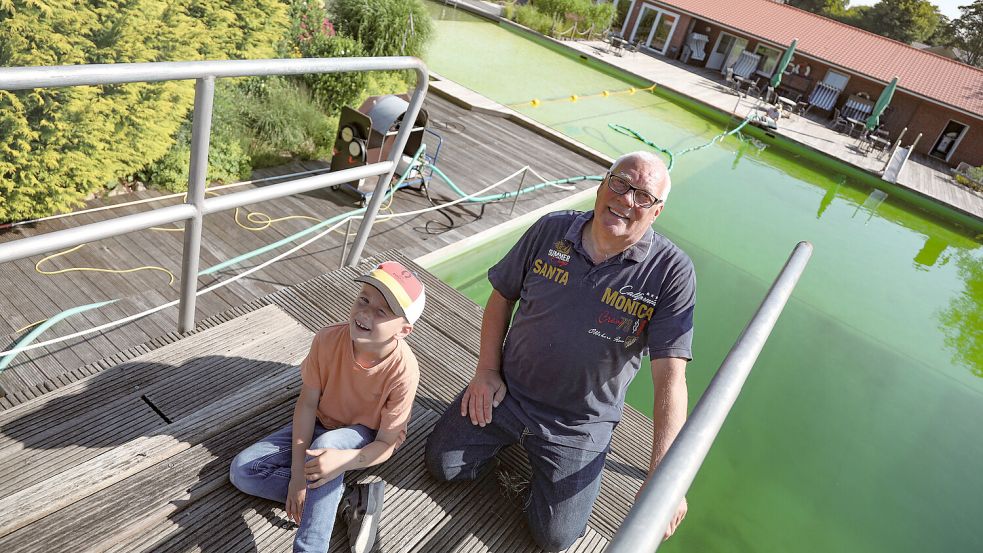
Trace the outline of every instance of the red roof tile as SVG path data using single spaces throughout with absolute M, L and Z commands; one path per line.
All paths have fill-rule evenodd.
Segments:
M 900 42 L 885 38 L 812 13 L 768 0 L 659 0 L 665 5 L 674 6 L 699 18 L 716 22 L 780 45 L 788 45 L 794 37 L 798 39 L 797 51 L 884 82 L 898 75 L 900 89 L 910 91 L 983 117 L 983 70 L 914 48 Z

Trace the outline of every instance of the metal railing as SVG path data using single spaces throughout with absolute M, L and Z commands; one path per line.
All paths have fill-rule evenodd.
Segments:
M 392 179 L 398 158 L 405 148 L 412 125 L 401 125 L 386 161 L 211 198 L 205 198 L 207 164 L 215 78 L 391 70 L 412 70 L 416 72 L 417 82 L 403 121 L 415 122 L 428 87 L 428 73 L 423 61 L 412 57 L 381 57 L 374 58 L 290 59 L 202 61 L 11 68 L 0 68 L 0 90 L 9 90 L 183 80 L 196 79 L 190 162 L 189 185 L 186 203 L 0 244 L 0 263 L 15 260 L 164 224 L 185 221 L 178 330 L 184 332 L 194 327 L 194 319 L 203 217 L 210 213 L 336 185 L 378 175 L 379 181 L 364 214 L 346 263 L 353 266 L 360 258 L 388 183 Z
M 679 504 L 689 488 L 740 392 L 756 360 L 811 256 L 813 248 L 809 242 L 800 242 L 796 246 L 756 312 L 728 354 L 646 486 L 641 491 L 637 500 L 607 549 L 605 553 L 647 553 L 656 551 Z

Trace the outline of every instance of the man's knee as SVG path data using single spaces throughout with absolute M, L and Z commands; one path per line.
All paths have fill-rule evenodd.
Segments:
M 456 474 L 445 460 L 447 456 L 448 452 L 441 450 L 431 436 L 427 441 L 425 448 L 425 464 L 429 473 L 434 478 L 441 481 L 449 481 L 453 479 Z
M 539 547 L 545 551 L 554 552 L 558 552 L 563 551 L 568 548 L 581 537 L 583 536 L 586 528 L 576 528 L 569 525 L 565 526 L 549 524 L 542 526 L 535 524 L 530 519 L 530 532 Z

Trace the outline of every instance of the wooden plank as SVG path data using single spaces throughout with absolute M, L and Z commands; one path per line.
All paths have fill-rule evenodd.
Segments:
M 55 551 L 79 551 L 105 548 L 137 539 L 153 526 L 161 523 L 181 509 L 227 483 L 228 466 L 231 458 L 245 447 L 288 423 L 296 400 L 292 398 L 257 417 L 248 420 L 224 433 L 218 434 L 156 465 L 0 539 L 0 549 L 8 553 L 38 551 L 42 548 Z
M 125 535 L 112 539 L 117 544 L 109 550 L 116 552 L 135 551 L 176 552 L 181 551 L 240 551 L 244 550 L 275 551 L 288 550 L 296 527 L 287 521 L 281 505 L 243 494 L 227 483 L 221 475 L 223 482 L 210 494 L 192 502 L 184 511 L 168 513 L 166 518 L 157 515 L 153 516 L 157 523 L 126 531 Z M 367 471 L 353 471 L 345 476 L 349 483 L 369 475 L 379 476 L 387 480 L 386 499 L 386 512 L 379 535 L 383 551 L 393 550 L 385 546 L 387 541 L 386 524 L 413 521 L 418 512 L 401 508 L 409 496 L 421 496 L 420 490 L 404 486 L 411 472 L 418 476 L 423 472 L 419 462 L 425 437 L 432 428 L 437 416 L 428 410 L 416 408 L 410 424 L 407 441 L 388 462 Z M 341 526 L 337 524 L 329 551 L 347 551 L 347 539 Z M 152 541 L 140 541 L 126 544 L 129 538 L 143 535 L 155 536 Z M 237 449 L 219 463 L 227 468 L 229 458 L 245 446 L 241 443 Z M 392 540 L 395 546 L 405 536 L 393 535 Z M 224 528 L 222 532 L 213 532 L 216 527 Z
M 202 339 L 185 343 L 194 347 L 190 353 L 196 357 L 179 363 L 156 362 L 148 358 L 68 386 L 26 406 L 3 413 L 3 434 L 0 438 L 0 497 L 7 497 L 75 465 L 88 461 L 114 446 L 148 433 L 162 423 L 162 416 L 175 421 L 210 402 L 252 381 L 283 370 L 299 375 L 294 365 L 304 354 L 312 335 L 294 323 L 274 319 L 268 323 L 274 331 L 255 334 L 266 339 L 252 340 L 236 322 L 205 338 L 228 341 L 232 335 L 241 342 L 238 346 L 227 344 L 222 352 L 233 357 L 196 356 L 202 351 L 215 351 Z M 156 411 L 146 404 L 159 394 L 162 399 Z M 256 322 L 248 322 L 245 327 L 257 328 Z
M 0 537 L 8 534 L 58 510 L 104 489 L 189 448 L 191 444 L 200 442 L 224 431 L 249 418 L 265 412 L 297 393 L 299 389 L 299 378 L 294 370 L 285 370 L 279 374 L 244 387 L 233 395 L 214 403 L 179 421 L 161 428 L 158 432 L 132 440 L 106 453 L 66 470 L 56 481 L 36 484 L 0 500 Z

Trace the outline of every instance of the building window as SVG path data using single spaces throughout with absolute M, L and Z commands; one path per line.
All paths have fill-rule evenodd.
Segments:
M 781 51 L 764 45 L 759 44 L 755 50 L 755 54 L 759 55 L 760 59 L 755 72 L 769 78 L 773 73 L 782 53 Z
M 845 89 L 850 76 L 829 69 L 823 79 L 823 83 L 841 91 Z

